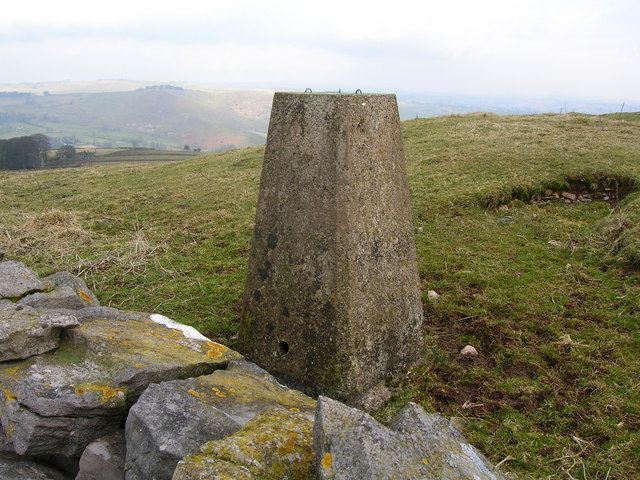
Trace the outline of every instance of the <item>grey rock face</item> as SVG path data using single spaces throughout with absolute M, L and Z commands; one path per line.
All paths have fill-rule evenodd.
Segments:
M 243 316 L 239 334 L 239 349 L 250 359 L 289 384 L 358 404 L 363 399 L 377 399 L 366 394 L 391 376 L 404 372 L 419 360 L 423 342 L 421 329 L 423 318 L 413 229 L 397 105 L 395 95 L 352 95 L 275 93 L 273 102 L 245 291 Z
M 2 428 L 17 454 L 44 455 L 50 454 L 77 459 L 91 441 L 117 431 L 127 410 L 149 383 L 207 374 L 218 368 L 224 368 L 230 360 L 240 358 L 240 355 L 219 344 L 185 337 L 181 331 L 170 329 L 138 314 L 133 314 L 127 319 L 93 318 L 65 334 L 56 351 L 19 361 L 0 364 L 0 396 Z
M 270 408 L 258 415 L 234 435 L 204 444 L 190 455 L 179 462 L 174 473 L 172 480 L 249 480 L 253 479 L 270 480 L 310 480 L 315 478 L 313 469 L 312 420 L 299 413 L 281 408 Z
M 0 361 L 22 359 L 49 351 L 58 347 L 61 330 L 80 325 L 74 316 L 59 313 L 39 311 L 27 306 L 13 304 L 5 305 L 0 308 Z
M 124 431 L 119 431 L 111 435 L 99 439 L 91 443 L 85 450 L 80 459 L 80 471 L 74 480 L 124 480 L 125 472 L 124 474 L 125 456 L 126 452 Z
M 66 309 L 75 310 L 87 307 L 99 307 L 100 305 L 98 300 L 95 296 L 87 287 L 84 281 L 77 277 L 67 272 L 61 272 L 42 279 L 42 283 L 46 292 L 37 292 L 26 296 L 20 299 L 18 303 L 42 309 Z
M 34 271 L 19 262 L 8 261 L 4 262 L 0 262 L 0 298 L 16 299 L 21 297 L 30 292 L 43 290 L 45 288 Z
M 72 480 L 61 473 L 51 468 L 39 464 L 31 460 L 25 459 L 21 457 L 0 452 L 0 478 L 3 480 Z
M 318 478 L 322 480 L 354 479 L 365 480 L 408 480 L 413 479 L 466 480 L 508 480 L 503 474 L 489 463 L 485 457 L 466 441 L 462 435 L 445 419 L 438 414 L 428 415 L 416 404 L 408 404 L 387 428 L 365 413 L 325 397 L 319 397 L 314 426 L 314 441 Z
M 228 371 L 218 370 L 210 375 L 182 380 L 150 385 L 130 411 L 126 424 L 127 455 L 126 466 L 126 480 L 170 480 L 178 461 L 206 442 L 233 434 L 266 408 L 278 406 L 288 408 L 312 418 L 315 405 L 314 401 L 301 393 L 279 385 L 276 380 L 263 370 L 247 362 L 233 361 Z

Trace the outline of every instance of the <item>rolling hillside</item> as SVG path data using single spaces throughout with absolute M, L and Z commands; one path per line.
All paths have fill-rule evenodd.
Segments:
M 455 418 L 471 442 L 515 479 L 630 480 L 640 473 L 640 215 L 640 114 L 508 116 L 473 114 L 404 121 L 403 128 L 426 322 L 423 364 L 392 388 L 395 396 L 376 416 L 383 420 L 391 418 L 408 400 Z M 0 241 L 8 259 L 24 261 L 43 276 L 64 269 L 83 276 L 104 305 L 163 314 L 196 327 L 209 336 L 234 346 L 264 148 L 253 147 L 166 164 L 102 165 L 76 169 L 24 172 L 0 172 Z M 459 351 L 468 344 L 477 348 L 478 356 L 462 356 Z
M 0 92 L 0 138 L 42 133 L 52 138 L 69 143 L 75 142 L 93 144 L 100 147 L 129 147 L 133 146 L 166 149 L 181 149 L 186 145 L 208 151 L 220 151 L 232 148 L 263 144 L 265 139 L 272 92 L 255 90 L 221 90 L 209 92 L 172 87 L 148 86 L 137 90 L 94 93 L 52 93 L 47 91 L 40 94 L 28 92 L 14 93 Z

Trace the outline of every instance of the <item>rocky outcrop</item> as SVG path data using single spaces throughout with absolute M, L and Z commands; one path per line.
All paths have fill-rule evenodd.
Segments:
M 379 423 L 367 414 L 326 397 L 319 397 L 313 433 L 316 452 L 317 477 L 322 480 L 344 479 L 381 480 L 407 480 L 423 478 L 445 480 L 508 480 L 505 476 L 496 469 L 445 419 L 438 414 L 428 415 L 417 404 L 409 403 L 387 427 Z
M 224 439 L 207 443 L 179 462 L 174 474 L 172 480 L 251 480 L 255 479 L 268 480 L 307 480 L 315 478 L 314 469 L 314 452 L 311 433 L 313 422 L 306 416 L 290 409 L 275 408 L 264 411 L 237 433 Z
M 178 461 L 206 442 L 226 437 L 236 432 L 265 409 L 277 406 L 292 410 L 306 416 L 310 422 L 314 415 L 315 401 L 303 394 L 280 385 L 271 375 L 250 362 L 233 360 L 226 370 L 218 370 L 209 375 L 184 380 L 165 382 L 149 386 L 131 410 L 127 419 L 126 428 L 127 449 L 126 480 L 170 480 Z

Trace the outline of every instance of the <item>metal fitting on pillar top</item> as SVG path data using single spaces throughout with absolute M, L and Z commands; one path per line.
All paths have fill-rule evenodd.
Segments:
M 320 92 L 323 93 L 336 93 L 340 94 L 343 92 L 339 88 L 337 92 L 326 91 L 328 92 Z M 313 93 L 313 90 L 310 88 L 306 88 L 304 92 L 305 93 Z M 361 94 L 363 93 L 361 89 L 356 89 L 355 92 L 355 94 Z

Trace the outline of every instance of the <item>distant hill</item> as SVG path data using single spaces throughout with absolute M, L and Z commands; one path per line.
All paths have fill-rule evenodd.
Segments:
M 53 89 L 43 90 L 47 85 L 17 88 L 12 91 L 0 92 L 0 138 L 43 133 L 59 143 L 88 143 L 103 147 L 147 147 L 165 149 L 182 149 L 186 145 L 208 151 L 221 151 L 231 148 L 258 145 L 265 141 L 272 96 L 272 92 L 265 90 L 213 89 L 209 91 L 196 90 L 177 85 L 151 84 L 132 90 L 100 92 L 92 92 L 89 84 L 80 86 L 81 92 L 69 92 L 70 86 L 63 84 L 52 84 Z M 124 87 L 132 88 L 132 82 L 127 82 Z M 101 88 L 110 88 L 102 82 Z M 56 86 L 62 93 L 56 93 Z
M 0 85 L 0 139 L 42 133 L 54 139 L 54 146 L 63 143 L 86 143 L 102 147 L 139 147 L 183 150 L 185 145 L 205 151 L 217 152 L 232 148 L 259 145 L 265 142 L 273 94 L 273 90 L 223 88 L 177 82 L 146 82 L 126 80 L 98 80 L 82 82 L 25 83 L 16 85 Z M 412 94 L 398 94 L 399 113 L 402 120 L 482 111 L 505 114 L 558 113 L 577 112 L 595 114 L 640 111 L 640 101 L 615 103 L 590 99 L 535 98 L 530 99 L 504 96 L 449 95 L 423 92 Z

